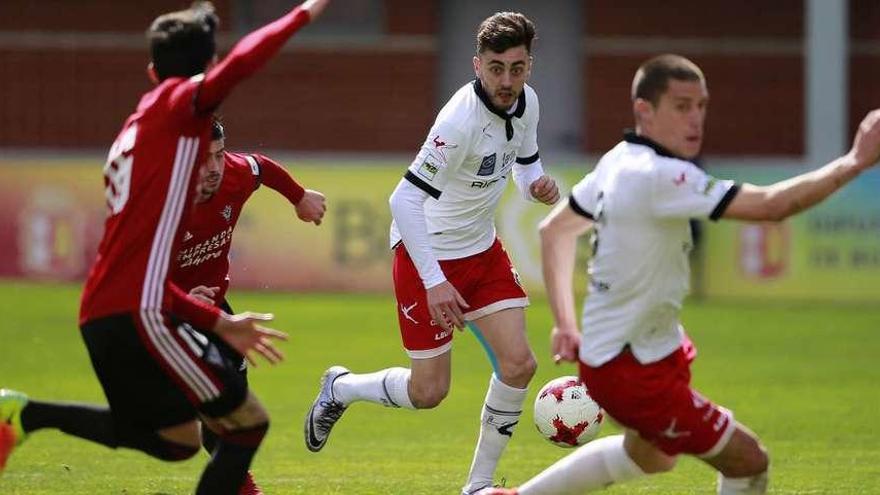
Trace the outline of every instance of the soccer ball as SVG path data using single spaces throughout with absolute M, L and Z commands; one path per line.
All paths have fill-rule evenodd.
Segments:
M 534 419 L 537 429 L 548 441 L 562 447 L 570 448 L 582 445 L 594 439 L 599 433 L 604 417 L 602 409 L 590 396 L 585 386 L 576 376 L 566 376 L 552 380 L 542 387 L 536 398 L 534 406 Z

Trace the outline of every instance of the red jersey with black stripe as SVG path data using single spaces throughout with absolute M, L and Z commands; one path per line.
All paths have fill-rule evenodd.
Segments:
M 224 170 L 220 188 L 207 202 L 195 204 L 185 227 L 181 245 L 174 262 L 174 271 L 171 277 L 175 284 L 187 293 L 196 286 L 219 287 L 219 291 L 213 298 L 218 305 L 222 302 L 229 287 L 229 256 L 233 232 L 245 204 L 253 192 L 263 185 L 278 192 L 295 205 L 302 199 L 305 191 L 287 172 L 281 165 L 264 155 L 224 152 Z
M 142 97 L 135 113 L 127 119 L 109 154 L 104 170 L 105 193 L 108 210 L 104 234 L 98 249 L 98 255 L 87 280 L 83 294 L 80 318 L 83 322 L 100 317 L 147 307 L 162 308 L 169 260 L 181 220 L 187 214 L 196 178 L 195 163 L 204 153 L 210 138 L 211 113 L 196 112 L 192 102 L 201 82 L 200 78 L 186 79 L 172 77 Z
M 223 177 L 219 189 L 207 202 L 195 204 L 184 231 L 182 242 L 174 261 L 175 271 L 171 278 L 180 288 L 187 292 L 196 286 L 219 287 L 219 292 L 215 296 L 215 301 L 222 301 L 229 286 L 229 255 L 233 232 L 245 203 L 260 184 L 260 162 L 269 160 L 262 156 L 225 152 Z
M 97 257 L 86 282 L 80 308 L 80 323 L 121 312 L 136 312 L 155 318 L 159 312 L 169 311 L 200 328 L 212 328 L 219 314 L 218 309 L 187 297 L 168 277 L 172 259 L 182 237 L 181 223 L 188 215 L 192 200 L 197 169 L 195 164 L 201 163 L 209 142 L 211 114 L 237 84 L 264 65 L 283 45 L 290 36 L 309 21 L 309 12 L 296 8 L 290 13 L 243 38 L 224 60 L 205 74 L 190 79 L 169 78 L 143 96 L 136 110 L 126 121 L 110 151 L 104 173 L 108 215 Z

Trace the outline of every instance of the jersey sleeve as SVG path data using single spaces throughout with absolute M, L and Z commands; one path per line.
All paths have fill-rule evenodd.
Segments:
M 717 179 L 707 174 L 692 163 L 681 160 L 671 160 L 656 167 L 652 187 L 651 207 L 655 216 L 670 218 L 707 218 L 717 221 L 738 192 L 739 187 L 734 181 Z
M 591 220 L 595 218 L 598 200 L 597 193 L 595 189 L 595 171 L 588 174 L 576 184 L 572 189 L 569 198 L 569 206 L 576 213 Z
M 539 158 L 539 152 L 537 140 L 537 130 L 540 110 L 536 94 L 533 101 L 529 103 L 528 110 L 529 120 L 526 126 L 523 141 L 517 153 L 516 162 L 523 165 L 527 165 L 536 162 Z
M 195 327 L 200 329 L 209 331 L 213 329 L 220 315 L 220 311 L 217 307 L 192 298 L 185 292 L 170 280 L 166 280 L 166 301 L 164 305 L 167 308 L 176 316 L 190 323 Z
M 466 156 L 468 145 L 466 134 L 453 125 L 443 121 L 438 121 L 434 125 L 416 157 L 404 176 L 406 180 L 436 199 L 440 197 L 452 173 L 460 167 Z
M 297 7 L 286 15 L 243 37 L 222 61 L 202 75 L 195 76 L 179 86 L 172 97 L 172 103 L 176 109 L 188 104 L 198 113 L 209 113 L 218 107 L 236 85 L 257 71 L 271 59 L 291 36 L 310 21 L 309 12 Z
M 261 183 L 281 194 L 291 203 L 295 205 L 301 201 L 305 193 L 304 189 L 288 172 L 285 168 L 273 160 L 263 155 L 257 154 L 252 155 L 248 155 L 248 161 L 255 176 L 256 183 L 255 188 Z

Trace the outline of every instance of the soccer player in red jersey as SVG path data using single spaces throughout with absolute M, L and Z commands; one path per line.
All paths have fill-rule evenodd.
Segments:
M 871 111 L 861 122 L 850 151 L 815 170 L 766 186 L 714 179 L 692 163 L 700 153 L 709 98 L 706 80 L 700 68 L 682 56 L 668 54 L 649 59 L 637 70 L 631 89 L 636 128 L 602 158 L 594 169 L 573 187 L 568 201 L 559 204 L 541 224 L 543 274 L 554 319 L 551 341 L 556 360 L 579 362 L 581 378 L 600 407 L 625 428 L 624 433 L 600 438 L 576 450 L 516 489 L 489 489 L 480 495 L 559 495 L 603 490 L 610 485 L 673 469 L 680 454 L 695 456 L 718 472 L 716 491 L 720 495 L 759 495 L 767 492 L 769 456 L 757 436 L 735 419 L 732 412 L 704 397 L 691 386 L 691 362 L 697 354 L 678 317 L 689 283 L 690 218 L 779 221 L 816 205 L 877 162 L 880 157 L 880 110 Z M 577 238 L 592 228 L 594 246 L 589 268 L 590 284 L 579 331 L 571 285 Z
M 221 62 L 215 65 L 215 31 L 218 21 L 209 2 L 158 17 L 148 31 L 152 60 L 149 71 L 157 86 L 142 97 L 134 113 L 127 119 L 111 149 L 104 170 L 108 211 L 103 238 L 82 295 L 80 326 L 92 363 L 109 403 L 109 407 L 34 401 L 18 391 L 0 390 L 0 429 L 11 430 L 16 442 L 0 442 L 0 463 L 36 429 L 52 428 L 114 448 L 128 447 L 167 461 L 185 460 L 200 450 L 199 416 L 219 435 L 218 443 L 195 491 L 199 495 L 236 494 L 269 425 L 268 415 L 236 369 L 219 358 L 215 346 L 194 328 L 212 331 L 242 355 L 259 354 L 274 364 L 282 357 L 271 341 L 285 335 L 258 324 L 271 316 L 248 313 L 228 315 L 215 306 L 193 299 L 169 280 L 172 256 L 179 251 L 184 223 L 194 199 L 199 164 L 208 148 L 214 111 L 236 85 L 262 67 L 296 31 L 320 14 L 330 0 L 308 0 L 284 16 L 243 38 Z
M 185 227 L 182 245 L 174 261 L 173 283 L 194 297 L 216 306 L 228 314 L 234 314 L 226 298 L 229 282 L 229 255 L 233 232 L 245 203 L 260 186 L 264 185 L 278 192 L 294 205 L 297 217 L 304 221 L 320 225 L 326 210 L 325 199 L 321 192 L 305 189 L 293 179 L 283 167 L 267 157 L 259 154 L 245 154 L 226 151 L 224 126 L 216 119 L 212 126 L 211 142 L 205 160 L 201 166 L 195 204 Z M 209 332 L 201 332 L 215 345 L 223 359 L 228 361 L 247 380 L 247 361 L 240 353 Z M 215 450 L 218 440 L 217 434 L 202 424 L 202 444 L 210 453 Z M 261 493 L 249 472 L 240 491 L 240 495 L 256 495 Z

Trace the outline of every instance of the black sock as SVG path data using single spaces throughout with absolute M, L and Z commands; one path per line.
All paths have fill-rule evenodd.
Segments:
M 196 491 L 196 495 L 237 495 L 256 452 L 268 429 L 268 423 L 252 428 L 226 433 L 220 436 L 211 460 L 205 468 Z
M 44 428 L 54 428 L 75 436 L 89 440 L 113 448 L 118 447 L 114 425 L 114 421 L 109 408 L 87 404 L 61 403 L 53 403 L 30 400 L 22 412 L 21 418 L 24 430 L 29 433 Z
M 154 431 L 141 429 L 116 421 L 109 408 L 86 404 L 40 402 L 31 400 L 22 411 L 22 425 L 25 431 L 29 433 L 44 428 L 53 428 L 74 436 L 95 442 L 110 448 L 125 447 L 141 451 L 156 458 L 169 461 L 182 460 L 192 457 L 198 449 L 164 440 Z
M 208 427 L 203 423 L 201 425 L 202 445 L 209 454 L 213 454 L 216 448 L 219 439 L 216 433 L 215 433 Z

